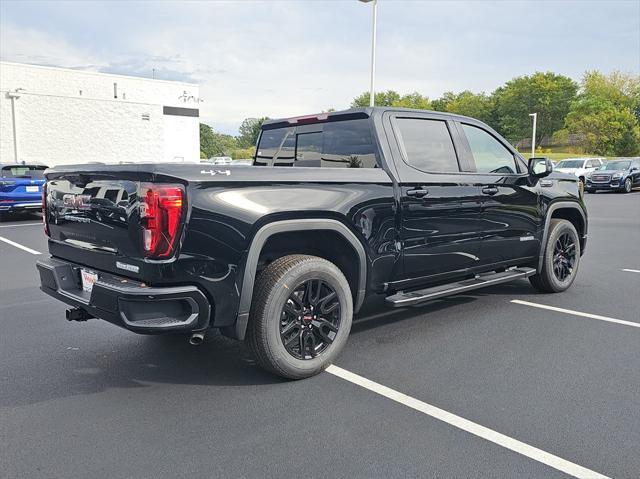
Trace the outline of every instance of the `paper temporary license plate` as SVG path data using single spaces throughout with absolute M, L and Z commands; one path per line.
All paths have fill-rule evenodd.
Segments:
M 83 291 L 91 292 L 95 283 L 98 279 L 98 275 L 90 271 L 84 270 L 86 269 L 81 269 L 80 271 L 82 286 Z
M 39 192 L 39 186 L 26 186 L 26 192 L 30 193 Z

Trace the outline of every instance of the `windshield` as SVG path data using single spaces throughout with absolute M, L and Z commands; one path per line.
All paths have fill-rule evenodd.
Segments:
M 584 160 L 562 160 L 557 166 L 557 168 L 582 168 L 584 163 Z
M 29 165 L 18 165 L 14 166 L 5 166 L 0 170 L 2 178 L 19 178 L 42 179 L 44 171 L 46 168 L 45 166 Z
M 601 167 L 600 170 L 625 170 L 629 169 L 631 162 L 629 161 L 611 161 Z

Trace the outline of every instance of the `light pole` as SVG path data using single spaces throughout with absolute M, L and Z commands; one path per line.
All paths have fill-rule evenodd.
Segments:
M 376 37 L 377 15 L 377 0 L 359 0 L 360 2 L 365 3 L 373 3 L 372 26 L 372 35 L 371 58 L 370 81 L 370 99 L 369 106 L 373 107 L 375 103 L 375 99 L 374 95 L 375 93 L 374 84 L 376 48 Z
M 532 137 L 531 154 L 531 158 L 535 157 L 535 144 L 537 120 L 537 113 L 532 113 L 528 115 L 533 118 L 533 128 Z
M 13 137 L 14 155 L 14 159 L 15 163 L 19 163 L 19 155 L 18 138 L 17 129 L 16 108 L 15 101 L 20 98 L 21 94 L 22 88 L 18 88 L 14 91 L 10 91 L 6 93 L 7 97 L 11 99 L 12 121 Z

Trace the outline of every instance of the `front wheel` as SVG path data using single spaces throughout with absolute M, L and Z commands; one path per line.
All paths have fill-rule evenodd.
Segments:
M 333 263 L 318 257 L 303 255 L 288 255 L 274 261 L 264 269 L 257 279 L 252 302 L 247 340 L 261 367 L 280 376 L 290 379 L 300 379 L 312 376 L 324 370 L 339 354 L 346 343 L 351 327 L 353 313 L 352 294 L 348 283 L 342 272 Z
M 555 293 L 564 291 L 570 287 L 576 277 L 580 260 L 580 244 L 578 234 L 573 224 L 567 220 L 551 218 L 547 241 L 545 245 L 541 272 L 529 278 L 531 283 L 537 290 L 547 293 Z
M 630 193 L 632 190 L 632 181 L 629 177 L 625 179 L 623 186 L 623 192 L 626 193 Z

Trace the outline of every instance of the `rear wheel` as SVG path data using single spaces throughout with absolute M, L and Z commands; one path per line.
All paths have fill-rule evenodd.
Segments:
M 351 327 L 353 311 L 351 290 L 342 272 L 333 263 L 318 257 L 303 255 L 288 255 L 275 260 L 263 271 L 257 279 L 252 302 L 247 340 L 261 367 L 280 376 L 291 379 L 300 379 L 312 376 L 324 370 L 338 355 L 346 343 Z
M 547 293 L 554 293 L 561 292 L 569 288 L 575 279 L 578 269 L 580 258 L 580 246 L 579 237 L 575 228 L 571 222 L 563 219 L 551 219 L 549 231 L 543 257 L 542 270 L 530 278 L 530 282 L 537 290 Z

